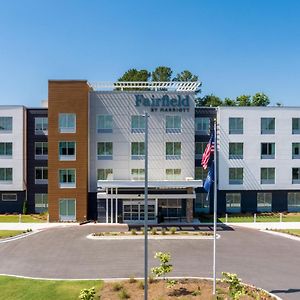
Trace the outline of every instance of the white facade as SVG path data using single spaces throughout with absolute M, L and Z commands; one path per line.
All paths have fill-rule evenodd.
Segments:
M 0 117 L 12 117 L 12 127 L 11 131 L 6 131 L 0 130 L 0 143 L 12 143 L 12 156 L 6 156 L 0 155 L 0 168 L 12 168 L 12 181 L 0 181 L 0 191 L 24 191 L 26 187 L 25 181 L 26 165 L 26 161 L 25 157 L 26 153 L 26 136 L 25 108 L 22 106 L 0 106 Z
M 89 138 L 90 152 L 90 183 L 89 192 L 97 192 L 97 169 L 113 169 L 113 180 L 132 180 L 131 169 L 144 169 L 144 159 L 137 160 L 131 159 L 131 142 L 144 142 L 144 133 L 133 133 L 131 129 L 131 116 L 136 115 L 143 115 L 146 111 L 150 113 L 149 122 L 149 180 L 166 180 L 166 169 L 181 169 L 181 174 L 179 180 L 184 180 L 188 178 L 194 179 L 194 94 L 185 92 L 142 92 L 138 91 L 130 92 L 90 92 L 90 134 Z M 161 111 L 161 106 L 144 106 L 141 102 L 140 106 L 136 106 L 136 96 L 141 94 L 143 98 L 154 99 L 160 99 L 166 95 L 171 99 L 183 98 L 188 97 L 189 106 L 180 111 L 180 106 L 171 106 L 177 111 Z M 113 142 L 113 156 L 111 160 L 97 160 L 97 142 Z M 112 115 L 112 132 L 102 133 L 97 133 L 97 115 Z M 166 160 L 166 142 L 181 142 L 181 159 Z M 181 132 L 171 133 L 166 133 L 166 116 L 176 116 L 181 116 Z
M 300 134 L 292 134 L 292 118 L 300 118 L 300 107 L 220 107 L 218 110 L 218 133 L 219 155 L 219 184 L 218 189 L 224 190 L 300 190 L 300 184 L 292 184 L 292 168 L 300 168 L 300 159 L 292 159 L 292 143 L 300 143 Z M 229 134 L 229 118 L 243 118 L 243 134 Z M 275 134 L 261 134 L 261 118 L 275 118 Z M 243 159 L 229 159 L 229 143 L 243 143 Z M 229 168 L 243 168 L 243 184 L 229 184 Z M 261 184 L 261 168 L 275 168 L 275 184 Z M 275 155 L 274 159 L 261 159 L 261 143 L 275 143 Z

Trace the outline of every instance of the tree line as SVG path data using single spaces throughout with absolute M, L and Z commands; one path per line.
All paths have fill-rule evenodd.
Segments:
M 184 70 L 174 76 L 172 76 L 174 72 L 170 67 L 164 66 L 158 66 L 153 71 L 149 71 L 145 69 L 138 70 L 134 68 L 130 69 L 123 74 L 117 81 L 155 81 L 162 82 L 175 81 L 182 82 L 193 81 L 198 81 L 198 76 L 194 74 L 188 70 Z M 241 95 L 233 99 L 227 97 L 223 99 L 219 97 L 212 94 L 200 97 L 201 89 L 196 91 L 197 97 L 195 101 L 197 107 L 204 106 L 212 107 L 223 106 L 267 106 L 270 104 L 270 100 L 268 96 L 262 92 L 258 92 L 253 95 Z M 280 102 L 275 104 L 278 106 L 281 106 Z

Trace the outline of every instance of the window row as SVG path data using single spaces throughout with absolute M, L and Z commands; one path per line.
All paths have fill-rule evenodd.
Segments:
M 243 159 L 244 157 L 244 143 L 240 142 L 230 142 L 228 148 L 228 158 L 231 159 Z M 275 143 L 269 142 L 265 143 L 261 143 L 260 150 L 260 158 L 263 159 L 275 159 Z M 195 145 L 195 155 L 196 159 L 201 159 L 207 145 L 207 142 L 196 142 Z M 298 143 L 292 143 L 291 152 L 291 158 L 294 159 L 300 159 L 300 143 L 296 142 Z
M 111 142 L 98 142 L 97 145 L 97 159 L 100 160 L 112 160 L 113 158 L 113 143 Z M 181 159 L 181 142 L 166 142 L 165 145 L 165 155 L 167 160 Z M 145 157 L 145 147 L 144 142 L 131 142 L 131 159 L 133 160 L 137 160 L 144 159 Z
M 229 134 L 243 134 L 244 130 L 244 118 L 242 117 L 230 117 L 229 120 Z M 275 134 L 275 118 L 267 117 L 263 117 L 265 118 L 261 118 L 261 134 Z M 294 134 L 300 134 L 300 118 L 292 118 L 291 123 L 291 133 Z
M 96 124 L 98 133 L 112 133 L 113 131 L 113 116 L 111 115 L 97 115 L 97 120 Z M 165 122 L 166 126 L 166 133 L 180 133 L 181 131 L 181 116 L 173 115 L 171 116 L 166 116 Z M 135 115 L 131 116 L 131 132 L 134 133 L 141 133 L 145 131 L 145 117 L 141 115 Z
M 165 179 L 168 180 L 180 180 L 182 179 L 181 174 L 181 169 L 166 169 L 165 172 Z M 113 169 L 98 169 L 97 172 L 97 180 L 113 180 Z M 144 180 L 145 178 L 145 171 L 144 169 L 140 169 L 134 168 L 135 169 L 131 169 L 131 180 Z
M 267 212 L 272 211 L 272 193 L 268 192 L 259 192 L 258 191 L 256 201 L 257 199 L 257 211 L 260 212 Z M 226 193 L 226 211 L 229 212 L 241 212 L 241 193 Z M 287 197 L 287 203 L 288 211 L 300 211 L 300 192 L 288 192 Z

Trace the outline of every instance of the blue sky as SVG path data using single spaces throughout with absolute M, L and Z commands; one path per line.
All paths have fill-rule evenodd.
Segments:
M 292 0 L 160 0 L 153 1 L 136 0 L 49 0 L 1 0 L 0 5 L 0 104 L 23 104 L 29 106 L 39 106 L 42 99 L 47 99 L 47 79 L 87 79 L 91 81 L 114 81 L 130 68 L 144 68 L 151 70 L 160 65 L 170 66 L 176 73 L 187 68 L 198 75 L 203 84 L 203 95 L 213 93 L 221 97 L 235 97 L 241 94 L 253 94 L 258 91 L 267 93 L 273 103 L 281 102 L 285 105 L 299 105 L 298 88 L 300 84 L 300 1 Z

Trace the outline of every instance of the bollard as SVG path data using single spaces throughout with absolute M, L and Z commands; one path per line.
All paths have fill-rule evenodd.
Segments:
M 280 222 L 282 222 L 282 213 L 280 213 Z
M 254 213 L 254 223 L 256 223 L 256 213 Z
M 22 217 L 21 216 L 23 215 L 19 214 L 19 223 L 21 223 L 21 219 Z
M 49 212 L 47 215 L 47 223 L 49 223 Z
M 226 212 L 225 217 L 225 223 L 228 223 L 228 214 Z

